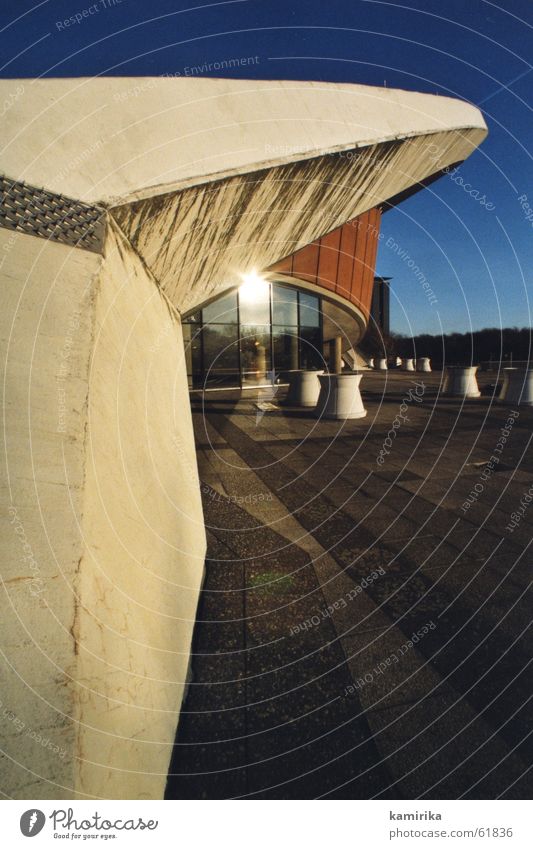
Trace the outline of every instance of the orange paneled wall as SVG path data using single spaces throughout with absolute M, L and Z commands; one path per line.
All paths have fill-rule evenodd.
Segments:
M 380 208 L 374 208 L 352 220 L 272 266 L 268 271 L 275 271 L 311 282 L 344 298 L 353 304 L 368 318 L 370 310 L 377 252 L 381 213 Z

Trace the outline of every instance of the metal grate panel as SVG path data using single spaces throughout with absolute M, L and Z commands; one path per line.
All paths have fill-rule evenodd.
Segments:
M 102 207 L 88 205 L 65 196 L 51 193 L 23 183 L 0 177 L 0 226 L 5 228 L 56 241 L 86 250 L 101 253 L 103 249 L 105 211 Z

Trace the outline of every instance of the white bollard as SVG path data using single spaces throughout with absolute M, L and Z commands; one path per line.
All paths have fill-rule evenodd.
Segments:
M 414 361 L 413 358 L 407 358 L 404 360 L 403 369 L 404 371 L 408 371 L 412 372 L 415 371 Z
M 320 391 L 319 375 L 323 374 L 323 371 L 313 371 L 299 370 L 289 374 L 289 387 L 285 401 L 285 403 L 291 406 L 310 407 L 315 407 L 317 403 Z
M 420 372 L 431 372 L 430 358 L 424 357 L 417 359 L 416 364 L 416 370 Z
M 377 369 L 380 370 L 387 370 L 388 368 L 387 359 L 385 358 L 379 358 L 377 364 Z
M 529 367 L 523 368 L 504 368 L 504 382 L 500 393 L 499 400 L 510 405 L 514 405 L 533 406 L 533 367 Z
M 516 367 L 509 367 L 503 369 L 503 373 L 504 377 L 503 382 L 498 399 L 499 401 L 503 402 L 506 397 L 509 385 L 510 379 L 510 372 L 516 371 Z
M 375 367 L 374 364 L 374 358 L 370 358 L 368 361 L 368 367 L 372 369 Z
M 320 383 L 320 394 L 315 409 L 315 414 L 321 418 L 342 420 L 362 418 L 367 414 L 361 396 L 359 386 L 362 377 L 362 373 L 346 373 L 342 374 L 321 375 L 319 379 Z
M 476 374 L 478 366 L 460 367 L 462 366 L 450 366 L 446 368 L 443 389 L 443 394 L 450 396 L 475 398 L 481 396 L 477 382 Z
M 398 366 L 398 368 L 402 366 L 402 360 L 400 357 L 396 357 L 395 362 L 397 368 Z

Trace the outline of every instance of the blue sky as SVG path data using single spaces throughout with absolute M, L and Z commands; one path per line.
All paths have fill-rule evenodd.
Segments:
M 532 107 L 533 3 L 529 0 L 467 0 L 407 0 L 403 3 L 378 0 L 247 0 L 208 4 L 191 0 L 67 0 L 2 0 L 0 11 L 1 46 L 0 73 L 3 77 L 106 75 L 158 75 L 235 57 L 258 56 L 257 63 L 225 74 L 237 77 L 309 79 L 366 83 L 456 96 L 481 106 L 489 128 L 489 137 L 455 175 L 447 176 L 384 216 L 377 272 L 393 277 L 392 325 L 397 332 L 467 331 L 485 326 L 530 326 L 533 270 L 533 220 L 527 220 L 528 202 L 533 213 L 533 134 Z M 412 258 L 430 283 L 438 301 L 431 304 L 404 257 Z M 65 27 L 60 22 L 92 7 L 81 22 Z M 391 238 L 402 248 L 404 259 L 386 244 Z

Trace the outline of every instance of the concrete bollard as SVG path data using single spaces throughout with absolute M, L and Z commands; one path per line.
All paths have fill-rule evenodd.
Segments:
M 413 358 L 405 358 L 403 364 L 403 370 L 411 372 L 415 371 L 414 361 Z
M 285 403 L 291 406 L 308 407 L 315 407 L 317 403 L 320 392 L 320 386 L 319 375 L 323 374 L 323 371 L 310 371 L 300 370 L 292 372 L 289 376 L 289 387 L 285 401 Z
M 387 360 L 386 358 L 379 358 L 377 364 L 377 369 L 381 371 L 386 370 L 388 369 L 388 365 Z
M 446 368 L 443 389 L 443 394 L 450 396 L 463 397 L 480 397 L 480 393 L 476 378 L 477 366 L 461 367 L 463 366 L 450 366 Z
M 431 372 L 430 358 L 423 357 L 416 360 L 416 370 L 420 372 Z
M 516 367 L 503 368 L 503 376 L 504 374 L 503 382 L 498 398 L 499 401 L 501 402 L 505 401 L 510 381 L 509 377 L 509 373 L 516 370 Z
M 525 368 L 504 368 L 504 382 L 499 397 L 499 401 L 512 405 L 533 406 L 533 367 L 529 366 Z
M 319 375 L 320 393 L 315 409 L 315 414 L 321 418 L 341 420 L 363 418 L 367 413 L 361 397 L 359 386 L 362 377 L 362 373 L 346 373 L 342 374 Z

